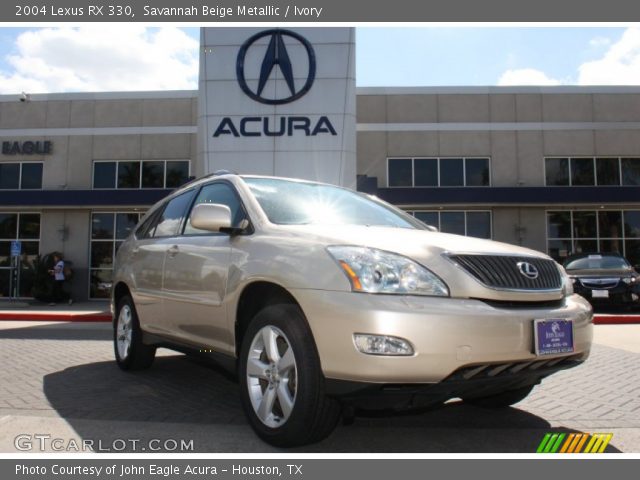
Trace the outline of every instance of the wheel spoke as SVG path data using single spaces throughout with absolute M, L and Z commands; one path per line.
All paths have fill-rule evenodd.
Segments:
M 265 422 L 268 421 L 269 417 L 272 413 L 276 397 L 276 390 L 273 388 L 267 388 L 264 393 L 257 411 L 258 416 Z
M 293 408 L 294 400 L 291 396 L 286 382 L 282 382 L 278 385 L 277 392 L 277 396 L 283 413 L 284 419 L 288 419 L 289 416 Z
M 278 371 L 282 375 L 289 371 L 290 369 L 295 367 L 295 358 L 291 346 L 289 346 L 287 350 L 283 356 L 282 356 L 277 365 Z
M 131 309 L 126 304 L 120 311 L 117 328 L 117 341 L 118 353 L 122 359 L 126 358 L 129 354 L 132 340 L 132 320 L 133 318 Z
M 247 374 L 251 377 L 256 377 L 262 379 L 266 379 L 267 377 L 265 371 L 268 367 L 268 365 L 262 362 L 256 358 L 249 358 L 247 364 Z
M 264 328 L 262 331 L 262 337 L 266 354 L 268 358 L 271 362 L 277 362 L 280 358 L 276 342 L 277 338 L 276 332 L 271 328 Z

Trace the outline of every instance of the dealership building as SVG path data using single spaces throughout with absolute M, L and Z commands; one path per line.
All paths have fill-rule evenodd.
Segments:
M 0 106 L 0 297 L 10 296 L 11 253 L 21 259 L 20 297 L 31 297 L 35 256 L 59 250 L 73 265 L 72 293 L 77 300 L 108 297 L 114 253 L 148 207 L 191 178 L 220 170 L 311 179 L 354 187 L 393 203 L 444 232 L 494 239 L 543 251 L 560 260 L 573 252 L 618 252 L 640 265 L 640 87 L 356 87 L 354 28 L 202 28 L 201 35 L 199 89 L 194 91 L 122 92 L 1 95 Z

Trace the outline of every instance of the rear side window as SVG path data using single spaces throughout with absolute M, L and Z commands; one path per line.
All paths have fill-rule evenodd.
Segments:
M 157 218 L 157 224 L 148 231 L 148 236 L 157 237 L 161 237 L 174 236 L 178 234 L 182 221 L 191 202 L 196 190 L 191 190 L 175 197 L 168 202 L 162 212 Z
M 162 209 L 160 208 L 154 212 L 149 216 L 144 221 L 136 230 L 135 235 L 137 239 L 142 239 L 151 238 L 155 229 L 160 212 Z
M 238 226 L 241 221 L 246 217 L 238 196 L 231 186 L 225 183 L 215 183 L 203 186 L 194 203 L 194 206 L 203 203 L 221 204 L 229 207 L 231 212 L 232 222 L 232 226 Z M 203 234 L 210 234 L 213 232 L 208 232 L 203 230 L 197 229 L 192 226 L 189 219 L 185 227 L 184 235 Z

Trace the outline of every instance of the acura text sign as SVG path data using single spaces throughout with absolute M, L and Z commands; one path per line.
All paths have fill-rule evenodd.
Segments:
M 355 186 L 355 115 L 354 30 L 350 28 L 204 28 L 201 35 L 199 110 L 199 157 L 202 174 L 222 169 L 248 173 L 296 177 L 351 186 Z

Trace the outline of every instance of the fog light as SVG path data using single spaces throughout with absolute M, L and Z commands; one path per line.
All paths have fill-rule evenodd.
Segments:
M 414 350 L 412 346 L 407 340 L 397 337 L 381 335 L 359 334 L 354 334 L 354 342 L 356 347 L 361 353 L 373 355 L 400 356 L 409 356 L 414 354 Z
M 637 294 L 633 293 L 631 296 L 633 301 L 638 301 L 639 297 Z

